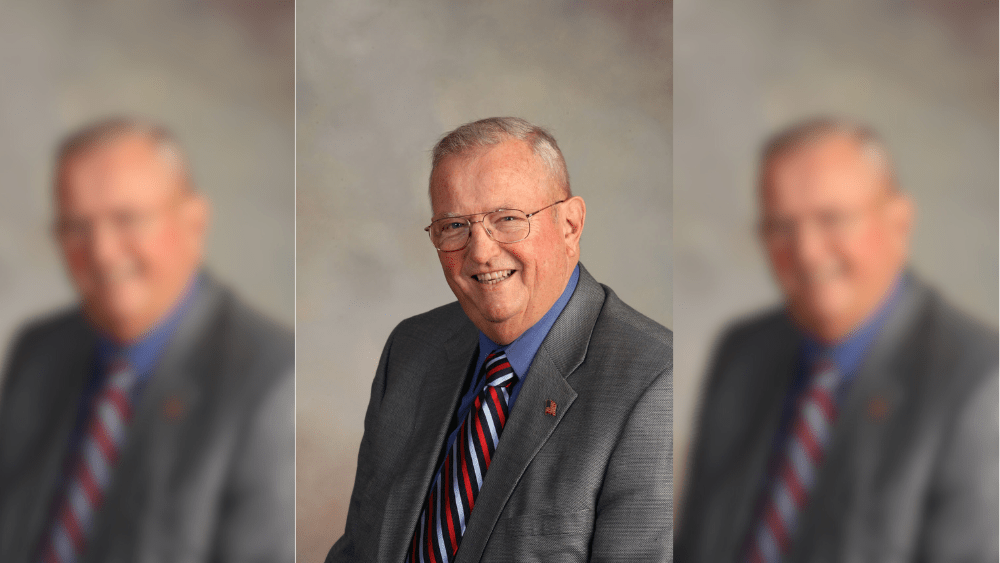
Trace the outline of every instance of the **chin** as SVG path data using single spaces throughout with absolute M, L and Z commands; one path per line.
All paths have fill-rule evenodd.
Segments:
M 515 315 L 508 311 L 492 309 L 477 308 L 479 315 L 487 322 L 495 324 L 499 324 L 509 320 Z

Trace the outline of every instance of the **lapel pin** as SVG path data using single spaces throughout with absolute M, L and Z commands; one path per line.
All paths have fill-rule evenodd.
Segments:
M 545 414 L 551 415 L 552 417 L 556 416 L 556 412 L 557 404 L 549 398 L 546 402 L 545 410 Z
M 172 421 L 178 420 L 183 413 L 184 409 L 183 403 L 179 397 L 175 396 L 171 396 L 165 400 L 162 407 L 162 411 L 165 418 Z
M 877 396 L 869 399 L 867 406 L 868 416 L 872 421 L 879 422 L 886 417 L 889 408 L 888 401 L 883 397 Z

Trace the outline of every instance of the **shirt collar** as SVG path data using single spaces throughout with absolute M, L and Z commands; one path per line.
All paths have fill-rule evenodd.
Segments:
M 803 346 L 805 365 L 810 367 L 823 357 L 834 363 L 841 374 L 852 374 L 859 369 L 869 347 L 881 330 L 887 318 L 896 307 L 903 289 L 909 282 L 905 272 L 898 274 L 886 295 L 875 310 L 855 329 L 838 342 L 831 344 L 823 344 L 808 335 L 804 335 Z
M 166 345 L 190 307 L 202 284 L 202 274 L 196 272 L 189 281 L 181 297 L 169 312 L 138 340 L 123 344 L 114 341 L 106 335 L 100 335 L 98 341 L 97 359 L 102 372 L 115 359 L 124 359 L 136 375 L 143 379 L 153 370 Z
M 506 347 L 506 356 L 517 376 L 523 378 L 528 371 L 539 348 L 558 317 L 565 308 L 575 289 L 579 280 L 579 263 L 574 269 L 562 294 L 542 318 Z M 481 365 L 488 354 L 505 347 L 494 342 L 480 331 L 479 336 L 479 348 L 480 352 L 477 365 Z

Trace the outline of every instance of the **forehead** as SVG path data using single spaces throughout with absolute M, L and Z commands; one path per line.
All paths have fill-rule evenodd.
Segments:
M 518 140 L 508 140 L 497 145 L 476 150 L 472 153 L 445 157 L 432 172 L 430 190 L 432 207 L 435 215 L 472 213 L 504 207 L 520 208 L 533 206 L 547 197 L 552 183 L 546 167 L 526 143 Z
M 761 203 L 765 212 L 804 210 L 811 207 L 850 206 L 863 204 L 875 197 L 884 186 L 882 177 L 873 163 L 865 157 L 860 148 L 853 140 L 842 137 L 833 137 L 812 142 L 777 155 L 766 164 L 761 181 Z
M 152 143 L 142 137 L 130 136 L 87 148 L 76 154 L 70 155 L 59 167 L 56 185 L 58 199 L 60 206 L 121 203 L 133 201 L 158 200 L 168 196 L 181 186 L 177 172 L 160 157 Z

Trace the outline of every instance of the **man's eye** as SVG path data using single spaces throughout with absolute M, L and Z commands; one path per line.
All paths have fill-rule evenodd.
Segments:
M 771 235 L 782 236 L 787 235 L 792 233 L 794 229 L 794 224 L 790 221 L 772 220 L 766 222 L 764 226 L 765 233 Z
M 827 212 L 829 213 L 824 213 L 819 216 L 819 222 L 822 227 L 835 229 L 843 226 L 849 221 L 849 217 L 845 213 Z
M 455 221 L 453 222 L 446 222 L 441 225 L 441 232 L 446 234 L 454 232 L 464 228 L 466 224 L 463 222 Z
M 122 212 L 115 215 L 114 222 L 117 227 L 127 229 L 134 228 L 142 222 L 143 217 L 141 214 L 134 212 Z
M 71 236 L 78 236 L 86 234 L 89 229 L 89 223 L 84 220 L 65 220 L 59 223 L 58 229 L 61 234 Z

